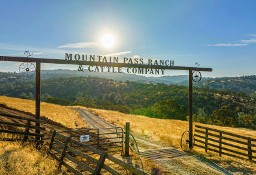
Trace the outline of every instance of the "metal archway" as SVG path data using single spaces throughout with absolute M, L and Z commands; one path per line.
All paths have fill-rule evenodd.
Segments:
M 36 119 L 40 119 L 40 104 L 41 98 L 40 100 L 41 86 L 40 82 L 41 78 L 41 63 L 60 64 L 81 65 L 102 66 L 122 67 L 141 68 L 159 69 L 172 70 L 187 70 L 189 73 L 189 93 L 188 97 L 189 111 L 189 148 L 192 149 L 193 145 L 193 131 L 192 110 L 192 106 L 193 76 L 193 72 L 195 71 L 199 72 L 200 71 L 206 71 L 211 72 L 212 68 L 191 67 L 177 66 L 172 66 L 150 65 L 138 64 L 116 63 L 100 62 L 86 61 L 65 60 L 57 59 L 39 58 L 23 57 L 22 57 L 0 56 L 0 61 L 22 62 L 27 62 L 36 63 L 36 105 L 35 103 L 36 109 Z M 40 130 L 36 130 L 36 134 L 40 134 Z M 36 126 L 40 127 L 40 123 L 36 123 Z M 41 138 L 35 138 L 38 140 Z

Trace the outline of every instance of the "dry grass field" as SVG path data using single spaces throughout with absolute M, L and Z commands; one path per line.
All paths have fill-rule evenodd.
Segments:
M 0 174 L 2 175 L 6 174 L 15 175 L 33 175 L 37 174 L 44 175 L 63 174 L 58 172 L 57 173 L 57 168 L 58 162 L 54 159 L 42 152 L 35 149 L 35 146 L 31 145 L 25 145 L 25 146 L 18 142 L 8 142 L 0 141 Z M 41 115 L 46 117 L 51 120 L 58 122 L 67 127 L 71 128 L 86 127 L 86 123 L 81 118 L 78 113 L 67 107 L 52 104 L 42 103 L 41 110 Z M 33 114 L 35 113 L 35 101 L 29 100 L 14 98 L 4 96 L 0 96 L 0 104 L 6 105 L 8 107 Z
M 188 130 L 188 123 L 185 121 L 175 120 L 161 119 L 151 118 L 143 116 L 131 115 L 109 110 L 104 110 L 88 108 L 88 110 L 100 116 L 106 120 L 107 121 L 117 126 L 119 126 L 124 127 L 127 120 L 128 122 L 129 120 L 131 127 L 131 132 L 136 135 L 158 142 L 162 143 L 164 145 L 169 145 L 177 147 L 179 147 L 180 137 L 184 131 Z
M 180 137 L 184 131 L 188 130 L 188 122 L 186 121 L 175 120 L 165 119 L 158 119 L 141 116 L 120 113 L 115 111 L 95 109 L 91 108 L 84 108 L 101 117 L 107 121 L 117 126 L 123 127 L 128 120 L 131 124 L 131 129 L 132 133 L 141 138 L 144 138 L 150 141 L 160 144 L 164 146 L 173 146 L 179 149 Z M 41 112 L 42 116 L 44 116 L 50 119 L 60 123 L 68 127 L 73 128 L 82 127 L 86 127 L 86 125 L 82 118 L 71 108 L 52 104 L 42 103 Z M 256 164 L 245 160 L 228 157 L 224 156 L 220 157 L 216 154 L 210 152 L 206 154 L 203 149 L 194 149 L 194 154 L 203 159 L 207 158 L 209 160 L 235 173 L 233 174 L 256 174 Z M 34 107 L 35 101 L 0 96 L 0 104 L 4 104 L 9 107 L 17 109 L 23 111 L 33 113 L 35 111 Z M 256 131 L 241 128 L 219 127 L 220 126 L 204 125 L 214 128 L 230 132 L 237 134 L 241 134 L 245 136 L 256 137 Z M 0 160 L 0 174 L 5 171 L 5 158 L 1 156 L 9 154 L 9 150 L 13 149 L 18 150 L 22 150 L 19 145 L 5 144 L 1 143 L 0 146 L 2 150 Z M 28 159 L 24 156 L 20 157 L 25 160 L 20 160 L 22 162 Z M 51 161 L 42 156 L 42 159 L 46 161 Z M 44 171 L 47 172 L 53 172 L 55 169 L 49 170 Z M 43 173 L 43 170 L 41 174 L 52 174 L 50 173 Z M 41 158 L 38 158 L 38 162 L 42 162 L 40 160 Z M 33 148 L 25 148 L 28 150 Z M 44 162 L 39 166 L 43 166 Z M 32 168 L 33 167 L 33 163 L 31 163 Z M 47 168 L 40 168 L 42 169 L 48 169 Z
M 90 108 L 86 108 L 95 114 L 100 116 L 109 122 L 118 126 L 124 126 L 126 121 L 130 121 L 131 125 L 131 130 L 133 134 L 143 137 L 151 141 L 167 146 L 173 146 L 179 149 L 180 145 L 180 139 L 183 132 L 188 129 L 188 122 L 184 121 L 164 119 L 159 119 L 151 118 L 143 116 L 138 116 L 120 113 L 120 112 L 105 110 L 96 109 Z M 212 162 L 216 163 L 222 167 L 236 174 L 256 174 L 256 164 L 249 161 L 245 159 L 241 159 L 224 156 L 220 157 L 215 153 L 209 152 L 205 153 L 203 149 L 195 148 L 192 152 L 200 158 L 204 159 L 206 158 Z M 212 125 L 203 125 L 209 127 L 241 135 L 256 138 L 256 131 L 243 128 L 238 128 L 224 127 Z
M 169 119 L 161 119 L 151 118 L 143 116 L 132 115 L 114 111 L 97 109 L 89 108 L 85 108 L 99 116 L 100 116 L 109 122 L 115 125 L 120 126 L 124 126 L 126 121 L 129 121 L 131 124 L 131 131 L 135 134 L 143 136 L 147 138 L 170 146 L 179 147 L 180 141 L 181 136 L 184 131 L 188 130 L 188 122 L 184 121 Z M 224 127 L 213 125 L 203 125 L 209 127 L 237 134 L 241 134 L 247 136 L 256 137 L 256 131 L 243 128 L 238 128 Z
M 0 174 L 3 175 L 33 175 L 38 174 L 43 175 L 60 174 L 62 173 L 58 173 L 57 168 L 58 162 L 52 158 L 36 150 L 34 146 L 30 145 L 23 146 L 21 143 L 13 142 L 0 142 Z
M 67 127 L 72 128 L 77 128 L 86 127 L 87 125 L 77 112 L 67 107 L 53 104 L 50 104 L 42 102 L 41 105 L 41 116 L 43 116 L 49 119 L 59 123 Z M 30 113 L 35 114 L 35 102 L 31 100 L 22 99 L 9 97 L 4 96 L 0 96 L 0 104 L 3 104 L 11 108 Z

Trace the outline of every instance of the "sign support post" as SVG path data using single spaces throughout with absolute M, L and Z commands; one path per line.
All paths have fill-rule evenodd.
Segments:
M 193 86 L 192 88 L 193 83 L 192 85 L 193 81 L 192 83 L 193 73 L 191 68 L 189 71 L 189 95 L 188 99 L 189 107 L 189 148 L 192 149 L 193 145 L 193 126 L 192 111 L 192 94 L 193 88 L 192 90 Z
M 40 117 L 40 97 L 41 91 L 40 81 L 41 77 L 40 79 L 41 74 L 40 76 L 41 68 L 41 64 L 40 62 L 36 62 L 36 110 L 35 108 L 36 119 L 38 120 L 42 119 Z M 40 134 L 40 129 L 36 129 L 36 134 Z M 40 136 L 36 136 L 36 141 L 40 141 Z M 36 126 L 39 127 L 40 127 L 40 122 L 36 122 Z

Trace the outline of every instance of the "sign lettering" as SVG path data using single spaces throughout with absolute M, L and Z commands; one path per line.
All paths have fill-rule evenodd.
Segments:
M 94 62 L 113 63 L 122 63 L 129 64 L 134 65 L 132 64 L 140 65 L 159 66 L 163 66 L 170 67 L 174 66 L 174 61 L 172 60 L 163 60 L 153 59 L 133 58 L 123 57 L 123 58 L 115 56 L 109 56 L 91 55 L 79 54 L 65 53 L 65 60 L 84 61 Z M 165 69 L 145 68 L 131 67 L 125 68 L 121 67 L 101 66 L 93 66 L 93 64 L 87 67 L 89 72 L 105 72 L 118 73 L 139 74 L 160 75 L 164 75 L 164 73 Z M 79 65 L 78 70 L 82 72 L 86 69 L 81 65 Z
M 80 142 L 88 142 L 90 140 L 89 135 L 80 135 Z

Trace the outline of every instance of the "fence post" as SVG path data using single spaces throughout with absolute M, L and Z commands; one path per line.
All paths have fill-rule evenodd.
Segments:
M 98 163 L 94 171 L 93 175 L 100 175 L 100 172 L 104 164 L 105 160 L 107 156 L 107 153 L 103 152 L 102 153 L 101 155 L 100 153 L 100 158 Z
M 66 152 L 68 145 L 69 141 L 70 143 L 71 138 L 69 137 L 67 137 L 65 141 L 63 150 L 60 158 L 59 163 L 58 169 L 60 170 L 63 163 L 63 162 Z
M 99 133 L 99 129 L 97 129 L 97 146 L 98 150 L 100 147 L 99 142 L 100 138 Z
M 36 71 L 35 69 L 36 77 L 36 84 L 35 103 L 36 107 L 35 114 L 37 120 L 41 120 L 40 109 L 41 109 L 40 105 L 41 107 L 41 62 L 37 61 L 36 64 Z M 40 127 L 40 121 L 36 121 L 36 123 L 35 123 L 37 127 Z M 40 130 L 39 128 L 35 130 L 35 132 L 36 134 L 40 134 Z M 36 136 L 36 140 L 39 142 L 41 138 L 39 137 L 41 136 Z
M 29 129 L 31 129 L 28 127 L 31 125 L 31 121 L 27 121 L 27 124 L 26 125 L 28 126 L 25 130 L 25 133 L 29 133 Z M 23 140 L 23 142 L 26 142 L 28 139 L 28 135 L 24 135 Z
M 252 150 L 251 143 L 251 139 L 252 138 L 248 137 L 248 157 L 251 162 L 252 160 Z
M 129 143 L 130 129 L 130 122 L 126 122 L 125 129 L 125 156 L 129 156 Z
M 121 128 L 121 133 L 122 131 L 121 135 L 122 149 L 121 155 L 122 153 L 123 155 L 124 147 L 124 143 L 123 145 L 124 141 L 124 135 L 123 128 Z
M 219 141 L 219 155 L 221 158 L 222 152 L 222 132 L 220 130 Z
M 56 133 L 55 129 L 52 133 L 52 135 L 49 147 L 48 153 L 51 151 L 53 144 Z
M 205 138 L 205 152 L 207 152 L 208 148 L 208 129 L 206 127 Z

